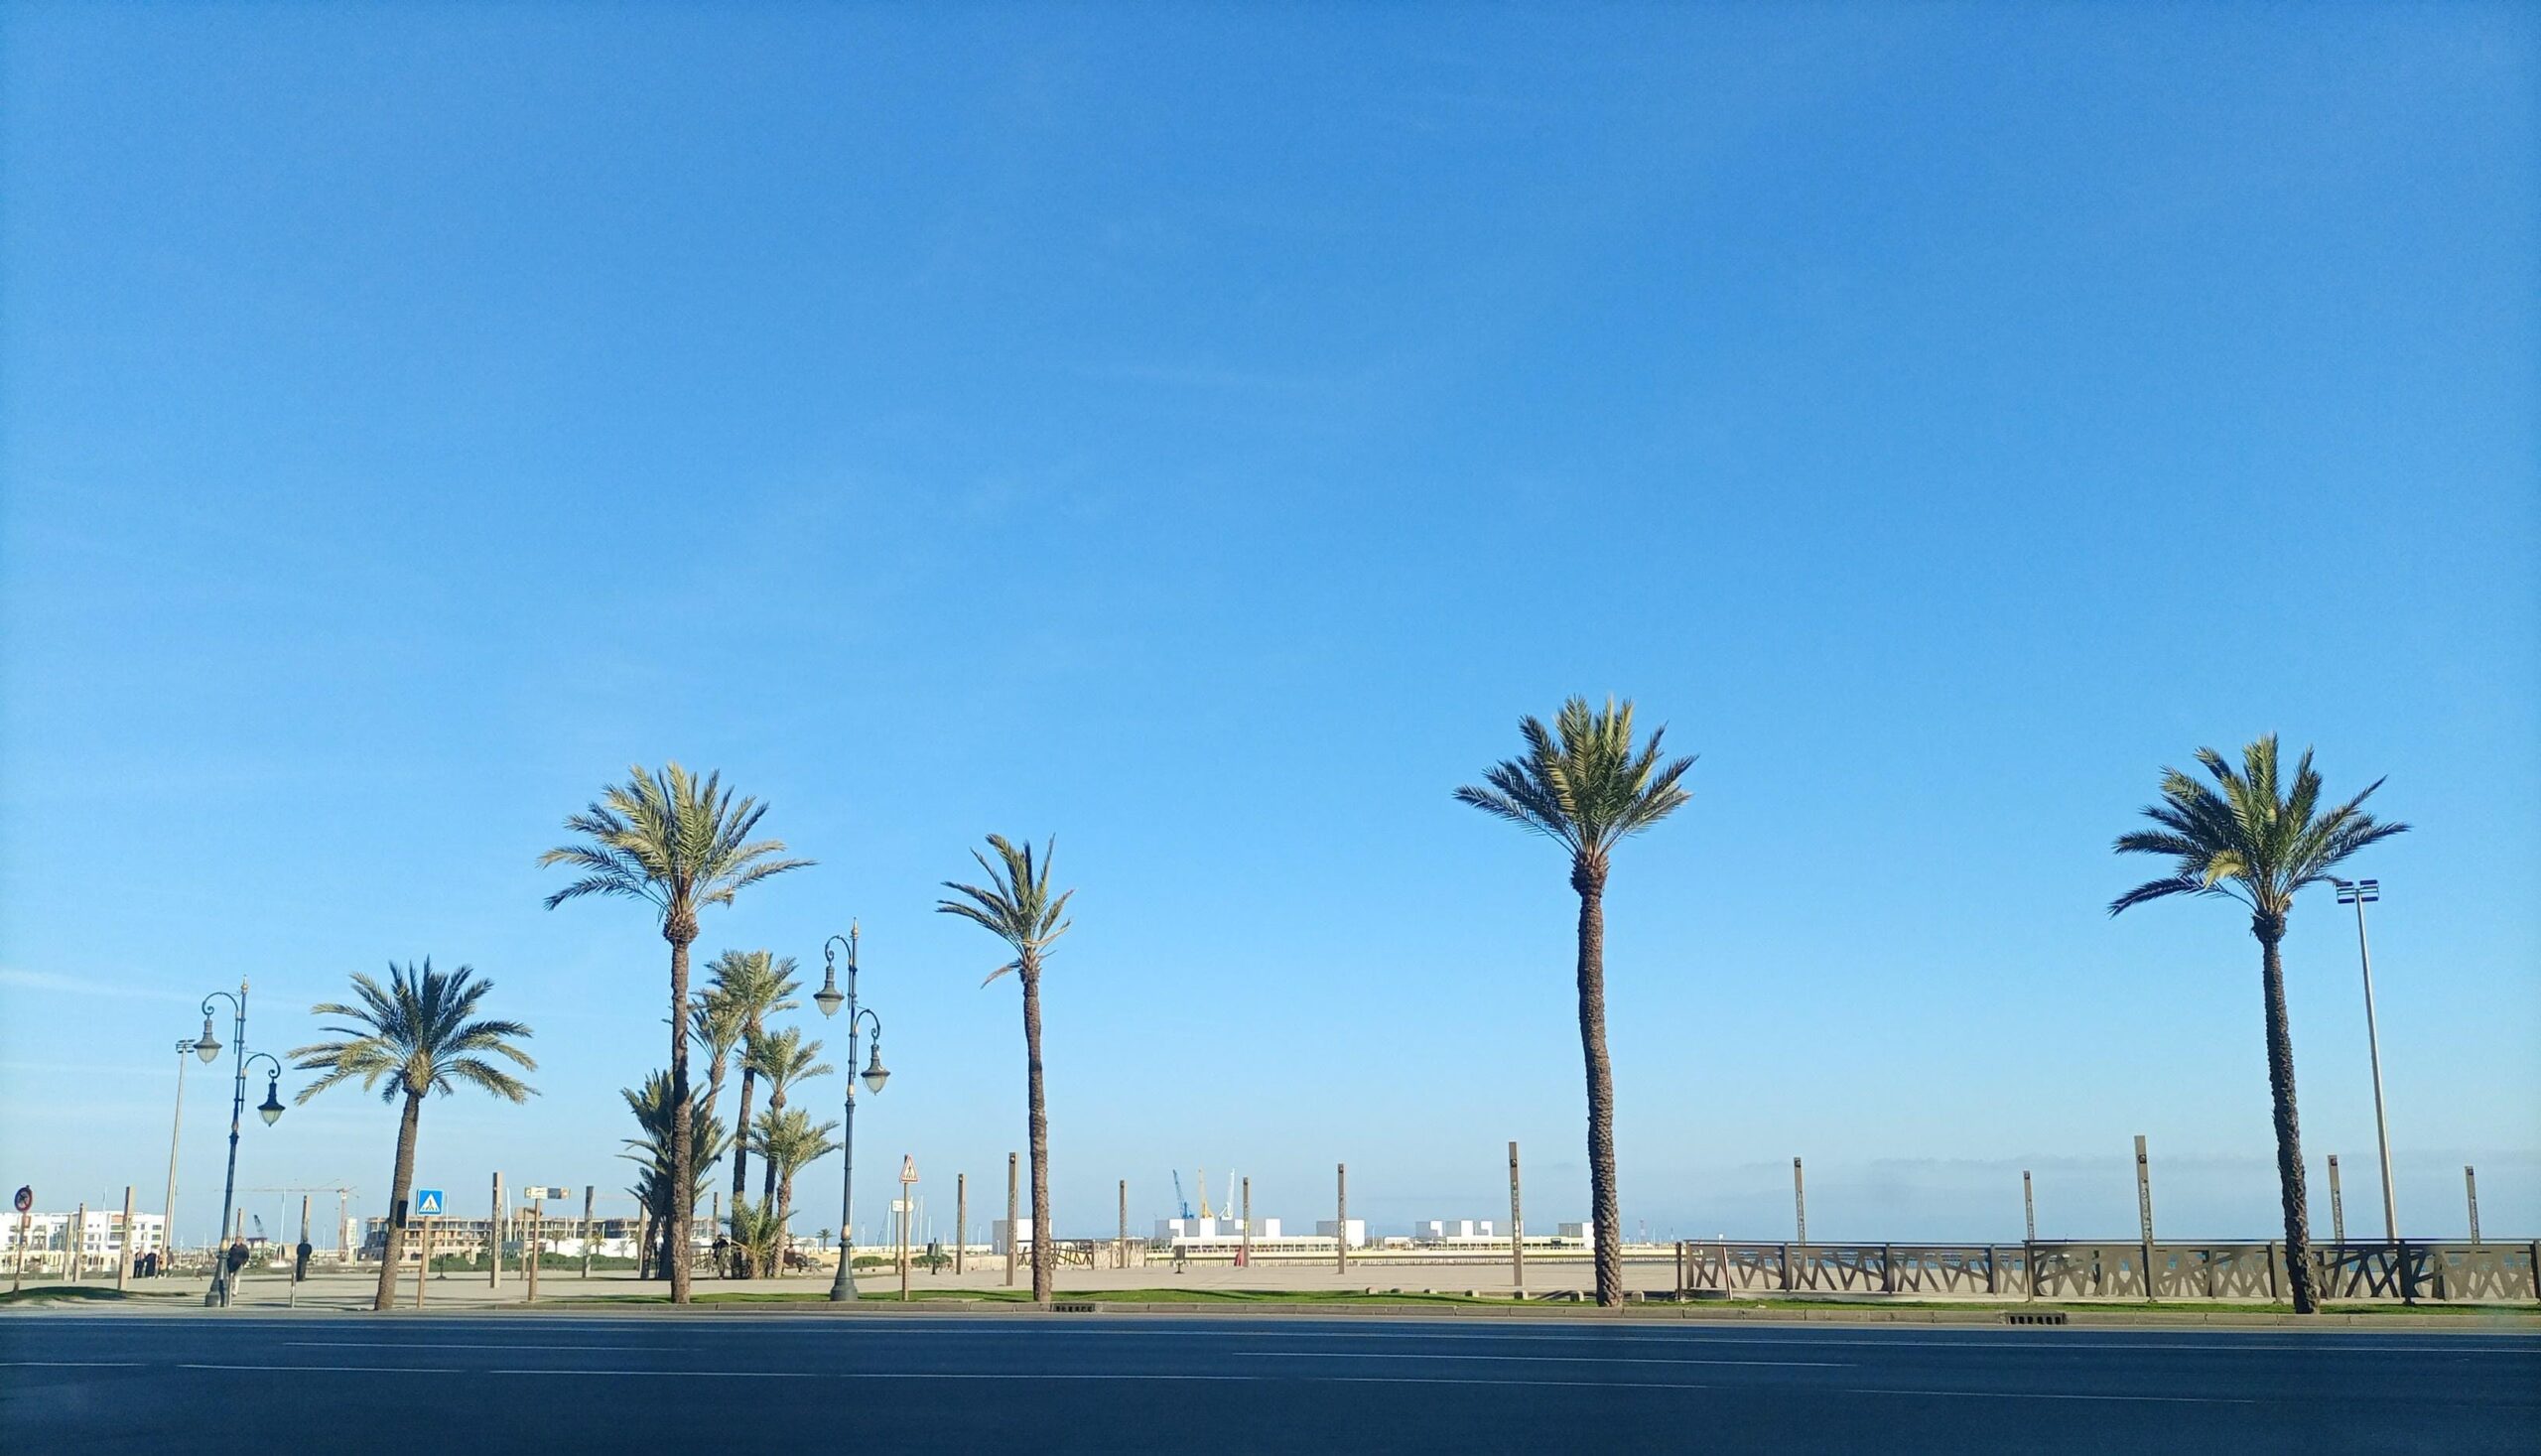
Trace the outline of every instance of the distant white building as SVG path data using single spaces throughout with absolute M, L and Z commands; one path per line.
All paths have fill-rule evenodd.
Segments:
M 1556 1228 L 1556 1236 L 1560 1241 L 1574 1243 L 1585 1247 L 1594 1247 L 1594 1226 L 1586 1223 L 1559 1223 Z
M 1412 1237 L 1416 1242 L 1433 1243 L 1492 1240 L 1497 1239 L 1494 1221 L 1462 1219 L 1420 1220 L 1412 1226 Z
M 1003 1257 L 1010 1248 L 1018 1255 L 1028 1254 L 1033 1242 L 1033 1219 L 1019 1217 L 1010 1224 L 1004 1219 L 994 1220 L 992 1227 L 992 1252 Z
M 74 1250 L 80 1271 L 112 1273 L 125 1254 L 124 1216 L 120 1210 L 88 1210 L 83 1224 L 74 1213 L 31 1213 L 24 1218 L 25 1268 L 67 1269 Z M 134 1213 L 131 1223 L 131 1253 L 134 1257 L 166 1250 L 166 1221 L 162 1214 Z M 19 1268 L 21 1228 L 19 1217 L 0 1218 L 0 1255 L 11 1269 Z
M 1243 1219 L 1201 1218 L 1159 1218 L 1154 1225 L 1154 1241 L 1176 1247 L 1237 1245 L 1245 1242 L 1246 1232 Z M 1282 1239 L 1281 1222 L 1277 1219 L 1256 1219 L 1250 1235 L 1255 1242 L 1268 1242 Z
M 1368 1242 L 1365 1220 L 1351 1219 L 1344 1224 L 1338 1221 L 1322 1220 L 1317 1222 L 1315 1231 L 1317 1236 L 1325 1239 L 1340 1238 L 1346 1248 L 1365 1248 Z

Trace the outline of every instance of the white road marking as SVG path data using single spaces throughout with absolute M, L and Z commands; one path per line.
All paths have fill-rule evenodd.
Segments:
M 1855 1368 L 1855 1362 L 1793 1361 L 1592 1355 L 1528 1355 L 1336 1351 L 1331 1352 L 1239 1350 L 1225 1353 L 1241 1357 L 1358 1360 L 1429 1360 L 1554 1363 L 1785 1367 L 1796 1368 Z
M 272 1373 L 277 1374 L 329 1373 L 465 1374 L 460 1368 L 390 1366 L 277 1365 L 248 1365 L 180 1363 L 174 1368 L 196 1370 Z
M 1395 1376 L 1284 1376 L 1137 1373 L 996 1373 L 691 1371 L 555 1369 L 510 1369 L 485 1372 L 491 1375 L 545 1377 L 558 1376 L 657 1378 L 672 1375 L 719 1379 L 736 1377 L 856 1381 L 1029 1382 L 1165 1382 L 1313 1384 L 1397 1384 L 1497 1387 L 1543 1387 L 1594 1390 L 1638 1389 L 1642 1390 L 1706 1390 L 1711 1387 L 1677 1383 Z
M 0 1361 L 0 1366 L 16 1368 L 140 1368 L 146 1363 L 125 1361 Z
M 604 1351 L 622 1352 L 638 1348 L 678 1351 L 682 1346 L 631 1346 L 627 1344 L 547 1344 L 500 1342 L 467 1343 L 463 1342 L 350 1340 L 346 1341 L 280 1341 L 286 1347 L 372 1349 L 396 1349 Z
M 1864 1395 L 1921 1395 L 1956 1398 L 1998 1398 L 2152 1402 L 2167 1403 L 2213 1403 L 2256 1404 L 2261 1402 L 2254 1398 L 2156 1395 L 2116 1393 L 2076 1393 L 1900 1389 L 1848 1389 L 1842 1393 Z

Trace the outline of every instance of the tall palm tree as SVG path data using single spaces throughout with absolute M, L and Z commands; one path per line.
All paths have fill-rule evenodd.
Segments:
M 699 779 L 673 761 L 657 774 L 634 765 L 626 783 L 605 788 L 602 798 L 564 822 L 582 840 L 545 852 L 540 865 L 565 863 L 583 876 L 546 898 L 549 909 L 585 894 L 641 898 L 658 912 L 661 934 L 671 947 L 669 1104 L 673 1117 L 669 1149 L 673 1187 L 687 1187 L 695 1177 L 688 1063 L 690 947 L 699 935 L 698 912 L 706 906 L 732 903 L 739 889 L 813 861 L 788 858 L 782 841 L 750 839 L 766 807 L 722 788 L 719 773 Z M 678 1252 L 671 1270 L 673 1303 L 689 1303 L 692 1205 L 670 1210 L 666 1246 Z
M 709 1173 L 725 1152 L 728 1137 L 724 1125 L 705 1111 L 702 1097 L 692 1090 L 688 1119 L 675 1118 L 671 1076 L 655 1069 L 639 1089 L 621 1089 L 621 1095 L 638 1124 L 639 1135 L 624 1140 L 626 1150 L 620 1154 L 639 1168 L 635 1185 L 629 1189 L 645 1216 L 647 1240 L 657 1235 L 660 1247 L 653 1257 L 655 1269 L 669 1271 L 684 1266 L 686 1259 L 672 1257 L 683 1247 L 673 1243 L 669 1225 L 675 1208 L 692 1206 L 706 1191 Z M 675 1125 L 684 1122 L 691 1131 L 691 1173 L 684 1202 L 673 1194 L 680 1184 L 674 1176 L 672 1150 Z
M 1622 1237 L 1614 1133 L 1614 1090 L 1606 1037 L 1603 898 L 1615 846 L 1666 818 L 1689 798 L 1678 782 L 1694 761 L 1691 756 L 1661 762 L 1664 727 L 1652 730 L 1645 744 L 1635 747 L 1632 703 L 1609 698 L 1601 711 L 1575 695 L 1563 704 L 1551 728 L 1530 716 L 1519 725 L 1528 752 L 1486 770 L 1486 786 L 1461 786 L 1455 799 L 1555 841 L 1570 857 L 1570 884 L 1578 897 L 1576 972 L 1577 1013 L 1585 1063 L 1595 1276 L 1600 1305 L 1622 1304 Z
M 2295 893 L 2307 885 L 2333 880 L 2330 870 L 2365 847 L 2408 830 L 2406 824 L 2379 822 L 2359 807 L 2383 782 L 2379 778 L 2347 802 L 2321 812 L 2322 781 L 2307 747 L 2287 784 L 2280 774 L 2277 738 L 2270 733 L 2246 745 L 2238 771 L 2214 748 L 2199 748 L 2197 758 L 2215 782 L 2211 787 L 2188 772 L 2166 767 L 2160 789 L 2162 801 L 2141 811 L 2157 828 L 2128 833 L 2115 840 L 2116 853 L 2164 856 L 2174 860 L 2173 874 L 2138 885 L 2110 903 L 2109 914 L 2172 895 L 2218 895 L 2237 900 L 2251 912 L 2251 932 L 2261 946 L 2263 1016 L 2291 1292 L 2297 1314 L 2317 1310 L 2316 1282 L 2309 1255 L 2307 1194 L 2298 1125 L 2294 1064 L 2280 951 Z
M 768 1114 L 781 1114 L 786 1110 L 790 1090 L 806 1079 L 833 1074 L 836 1068 L 818 1059 L 823 1043 L 815 1039 L 805 1043 L 801 1029 L 791 1027 L 750 1037 L 745 1049 L 745 1066 L 767 1083 L 769 1089 Z M 763 1169 L 762 1204 L 774 1198 L 779 1173 L 772 1163 Z
M 763 1033 L 767 1016 L 800 1007 L 794 996 L 800 988 L 793 957 L 777 958 L 765 950 L 747 951 L 726 950 L 708 967 L 718 994 L 736 1005 L 741 1018 L 742 1044 Z M 740 1091 L 735 1125 L 745 1129 L 752 1120 L 752 1094 L 757 1073 L 745 1053 L 740 1060 Z M 746 1140 L 736 1147 L 732 1186 L 733 1199 L 738 1200 L 745 1193 L 748 1151 Z
M 530 1028 L 512 1020 L 472 1020 L 478 1002 L 493 986 L 465 966 L 451 973 L 435 972 L 428 957 L 421 968 L 391 966 L 391 980 L 385 987 L 364 974 L 351 976 L 356 1003 L 327 1002 L 312 1007 L 314 1015 L 339 1017 L 350 1023 L 321 1028 L 337 1039 L 296 1048 L 290 1054 L 299 1069 L 324 1074 L 296 1095 L 303 1104 L 325 1089 L 358 1077 L 364 1090 L 379 1089 L 383 1102 L 403 1098 L 390 1193 L 392 1212 L 411 1196 L 421 1107 L 428 1092 L 449 1095 L 462 1082 L 518 1104 L 535 1091 L 486 1058 L 499 1057 L 532 1072 L 537 1063 L 514 1042 L 531 1038 Z M 393 1216 L 387 1224 L 374 1309 L 390 1309 L 403 1247 L 404 1228 Z
M 1055 841 L 1051 839 L 1037 863 L 1028 843 L 1019 847 L 995 834 L 986 841 L 999 859 L 995 863 L 976 850 L 972 856 L 993 881 L 988 887 L 945 881 L 942 885 L 962 898 L 939 900 L 938 911 L 963 917 L 989 930 L 1014 951 L 1014 958 L 990 973 L 984 986 L 1012 971 L 1020 982 L 1027 1060 L 1028 1140 L 1030 1165 L 1031 1255 L 1033 1299 L 1044 1303 L 1052 1297 L 1055 1257 L 1048 1184 L 1047 1130 L 1039 989 L 1043 964 L 1053 943 L 1071 926 L 1063 914 L 1074 889 L 1052 895 L 1049 880 Z
M 789 1229 L 795 1177 L 806 1166 L 840 1147 L 829 1135 L 840 1129 L 836 1121 L 815 1125 L 807 1110 L 769 1108 L 752 1130 L 764 1163 L 775 1177 L 773 1201 L 781 1243 L 790 1241 Z

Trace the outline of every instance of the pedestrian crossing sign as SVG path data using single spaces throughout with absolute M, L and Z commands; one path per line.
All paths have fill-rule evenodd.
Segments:
M 443 1191 L 438 1189 L 418 1189 L 415 1194 L 413 1213 L 418 1216 L 441 1216 L 443 1212 Z

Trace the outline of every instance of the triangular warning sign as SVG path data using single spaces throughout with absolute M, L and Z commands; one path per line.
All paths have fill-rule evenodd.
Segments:
M 913 1155 L 904 1154 L 902 1169 L 898 1179 L 905 1184 L 912 1184 L 920 1179 L 914 1163 Z

